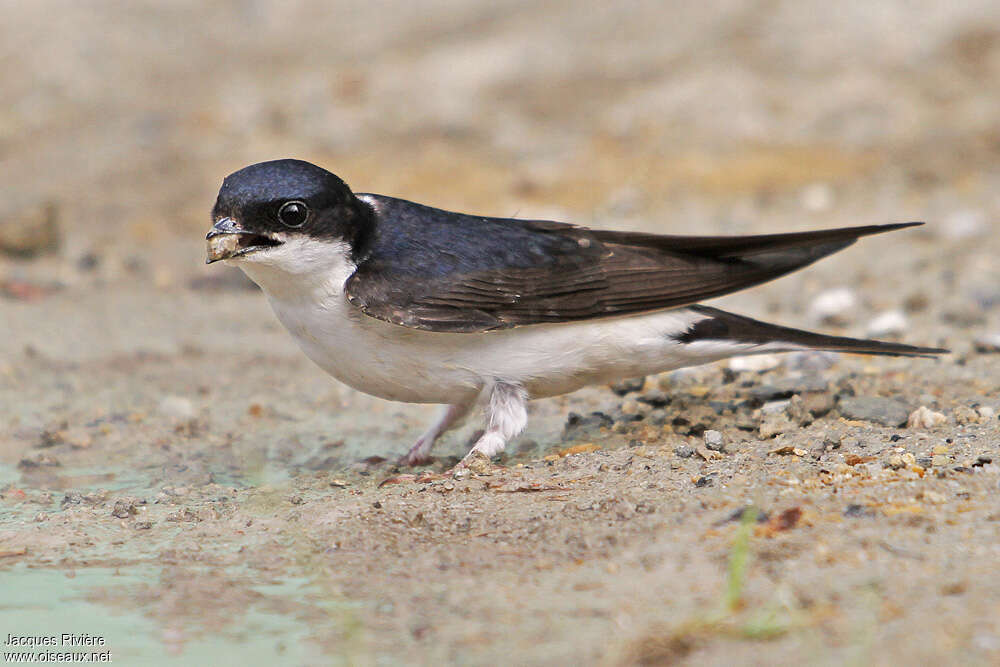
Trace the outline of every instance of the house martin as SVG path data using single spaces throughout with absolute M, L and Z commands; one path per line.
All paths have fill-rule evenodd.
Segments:
M 208 262 L 222 261 L 240 268 L 263 290 L 276 315 L 308 357 L 336 379 L 360 391 L 388 400 L 444 405 L 440 414 L 400 461 L 408 466 L 428 462 L 435 441 L 480 405 L 485 413 L 484 430 L 463 462 L 478 453 L 492 458 L 526 426 L 528 400 L 564 394 L 585 386 L 707 363 L 738 355 L 804 350 L 822 350 L 879 355 L 934 356 L 947 350 L 819 334 L 770 324 L 698 303 L 780 277 L 853 244 L 860 237 L 906 228 L 923 223 L 890 224 L 754 236 L 684 236 L 600 230 L 559 222 L 489 217 L 451 212 L 384 195 L 355 193 L 336 175 L 305 161 L 285 159 L 251 165 L 225 177 L 212 213 L 213 226 L 207 237 Z

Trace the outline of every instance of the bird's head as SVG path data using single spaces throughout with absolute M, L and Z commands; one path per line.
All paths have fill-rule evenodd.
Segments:
M 245 269 L 250 265 L 261 265 L 293 273 L 297 267 L 316 259 L 332 247 L 353 252 L 359 247 L 372 225 L 372 211 L 368 205 L 358 199 L 341 179 L 322 168 L 301 160 L 284 159 L 249 165 L 224 179 L 212 212 L 213 225 L 207 236 L 207 263 L 228 259 Z

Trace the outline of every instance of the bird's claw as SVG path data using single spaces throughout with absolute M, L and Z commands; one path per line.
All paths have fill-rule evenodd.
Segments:
M 494 467 L 490 458 L 478 450 L 473 449 L 457 464 L 448 472 L 453 475 L 458 471 L 465 470 L 473 474 L 490 474 Z
M 397 466 L 410 467 L 429 464 L 435 459 L 427 454 L 425 454 L 411 450 L 411 451 L 401 457 L 397 461 Z
M 428 483 L 444 479 L 461 479 L 473 475 L 490 475 L 495 467 L 489 458 L 479 451 L 473 450 L 450 469 L 442 473 L 437 473 L 430 471 L 426 471 L 419 473 L 406 473 L 397 475 L 384 479 L 378 484 L 379 488 L 390 484 L 411 483 Z M 404 465 L 401 460 L 400 465 Z

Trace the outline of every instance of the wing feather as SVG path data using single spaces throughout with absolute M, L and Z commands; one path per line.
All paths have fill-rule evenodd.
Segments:
M 733 292 L 789 273 L 853 243 L 858 238 L 920 223 L 859 227 L 786 234 L 733 237 L 689 237 L 592 230 L 564 223 L 476 217 L 453 213 L 387 197 L 363 195 L 375 204 L 378 222 L 375 241 L 346 286 L 349 301 L 370 316 L 407 327 L 440 332 L 477 332 L 535 324 L 609 317 L 693 304 L 700 300 Z

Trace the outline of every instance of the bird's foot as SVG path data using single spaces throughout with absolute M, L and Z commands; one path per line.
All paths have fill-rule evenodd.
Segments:
M 411 466 L 424 465 L 429 463 L 434 460 L 430 455 L 430 443 L 425 442 L 425 438 L 420 437 L 413 445 L 397 462 L 398 465 L 407 467 Z
M 465 403 L 445 406 L 434 423 L 418 438 L 405 455 L 397 461 L 398 465 L 407 467 L 427 464 L 433 461 L 430 453 L 437 438 L 443 433 L 447 431 L 462 421 L 472 407 L 474 402 Z
M 462 479 L 470 476 L 491 475 L 496 468 L 488 456 L 474 449 L 470 453 L 450 469 L 441 473 L 426 471 L 419 473 L 405 473 L 386 478 L 379 483 L 378 487 L 394 484 L 413 483 L 424 484 L 445 479 Z
M 489 456 L 474 447 L 463 459 L 448 471 L 445 474 L 452 477 L 463 476 L 468 474 L 479 475 L 487 475 L 491 473 L 495 467 Z
M 434 461 L 434 457 L 429 455 L 413 454 L 408 453 L 396 461 L 396 465 L 403 467 L 411 467 L 427 465 Z

